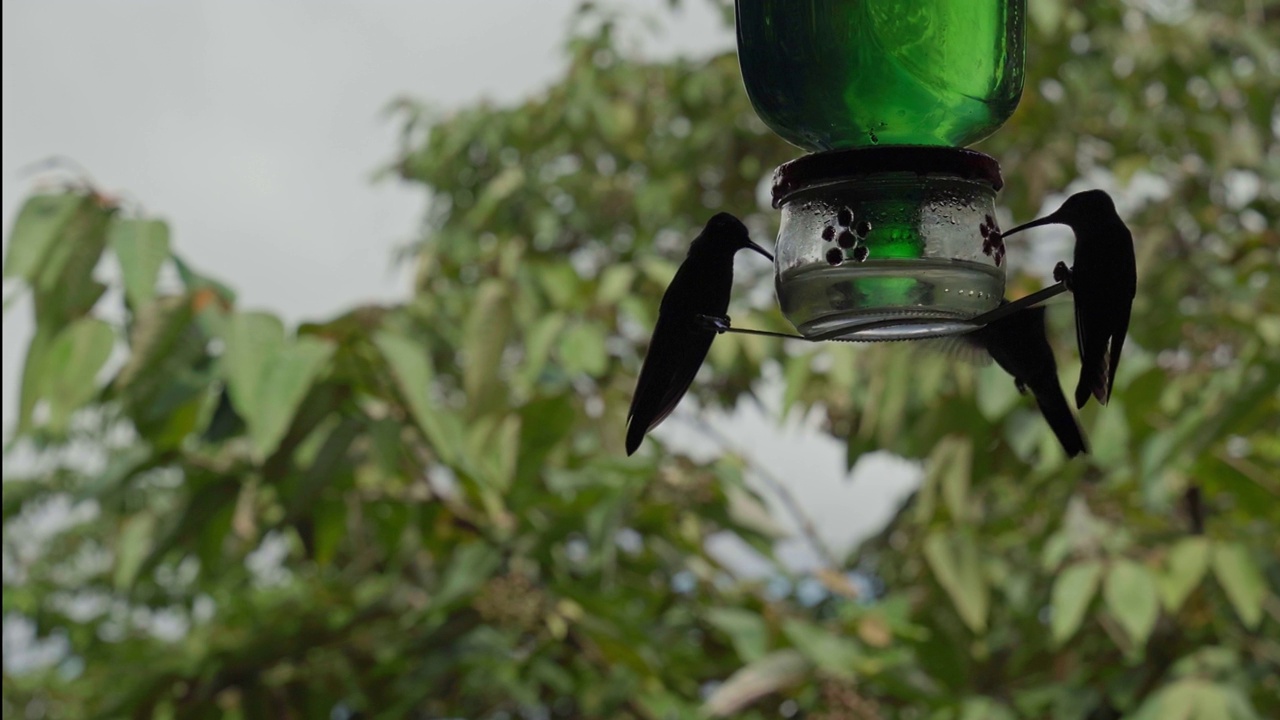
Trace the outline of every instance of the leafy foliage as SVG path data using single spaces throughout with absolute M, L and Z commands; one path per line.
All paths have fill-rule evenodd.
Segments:
M 844 563 L 813 575 L 825 590 L 817 604 L 737 578 L 705 548 L 713 534 L 735 534 L 769 557 L 772 538 L 740 457 L 701 463 L 658 447 L 623 460 L 624 413 L 659 297 L 691 235 L 714 209 L 732 210 L 764 237 L 774 216 L 757 203 L 762 176 L 795 153 L 766 132 L 745 101 L 734 56 L 646 65 L 619 53 L 614 19 L 586 9 L 562 80 L 517 108 L 474 107 L 439 117 L 408 101 L 397 104 L 406 132 L 392 171 L 430 193 L 412 300 L 289 329 L 272 315 L 241 310 L 228 287 L 181 262 L 164 221 L 124 213 L 103 195 L 79 190 L 33 195 L 14 224 L 4 271 L 33 293 L 37 331 L 27 355 L 13 455 L 35 455 L 20 478 L 6 467 L 4 613 L 67 645 L 56 665 L 4 672 L 5 717 L 40 707 L 48 717 L 326 717 L 356 712 L 388 717 L 770 717 L 793 708 L 809 717 L 1253 718 L 1280 714 L 1276 529 L 1280 502 L 1280 263 L 1279 6 L 1239 1 L 1169 19 L 1156 4 L 1031 2 L 1027 91 L 1017 115 L 982 148 L 1001 159 L 1008 183 L 1002 199 L 1017 219 L 1034 216 L 1047 195 L 1076 181 L 1147 192 L 1127 214 L 1139 248 L 1140 290 L 1113 404 L 1083 412 L 1095 454 L 1068 464 L 1030 406 L 998 371 L 962 368 L 894 346 L 793 345 L 762 337 L 721 336 L 694 394 L 705 404 L 736 405 L 767 366 L 781 369 L 788 408 L 823 410 L 830 434 L 847 440 L 849 462 L 878 447 L 927 463 L 923 486 L 885 531 Z M 108 256 L 118 262 L 126 322 L 104 322 L 95 268 Z M 733 318 L 742 326 L 787 329 L 768 298 L 740 292 Z M 1187 495 L 1204 499 L 1205 534 L 1193 535 L 1183 509 Z M 57 507 L 70 519 L 52 532 L 34 530 Z

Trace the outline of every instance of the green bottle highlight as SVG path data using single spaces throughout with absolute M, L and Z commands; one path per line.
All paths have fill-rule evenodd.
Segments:
M 812 152 L 878 145 L 928 145 L 961 147 L 977 142 L 999 128 L 1015 110 L 1023 87 L 1025 0 L 738 0 L 736 4 L 739 59 L 748 95 L 758 115 L 774 132 L 796 146 Z

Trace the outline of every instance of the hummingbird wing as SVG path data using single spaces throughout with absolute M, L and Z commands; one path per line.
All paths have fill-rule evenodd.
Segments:
M 674 410 L 692 383 L 708 352 L 716 333 L 695 327 L 692 320 L 681 315 L 660 314 L 640 373 L 627 420 L 626 452 L 629 456 L 638 448 L 646 434 L 660 423 Z
M 978 367 L 986 367 L 992 363 L 992 358 L 988 352 L 967 333 L 915 341 L 920 351 L 958 363 Z
M 1086 297 L 1076 296 L 1076 322 L 1078 346 L 1082 365 L 1075 394 L 1077 408 L 1082 408 L 1091 394 L 1101 404 L 1106 405 L 1109 398 L 1110 374 L 1108 352 L 1111 339 L 1107 329 L 1105 319 L 1109 309 L 1105 307 L 1096 307 L 1097 303 Z
M 1030 389 L 1042 414 L 1069 458 L 1088 451 L 1085 438 L 1059 384 L 1055 359 L 1046 334 L 1043 307 L 1031 307 L 1015 313 L 962 337 L 983 349 L 1022 387 Z
M 1106 397 L 1110 397 L 1114 383 L 1116 370 L 1119 364 L 1121 353 L 1127 333 L 1131 310 L 1131 304 L 1126 303 L 1117 309 L 1116 323 L 1110 339 L 1110 349 L 1107 378 Z

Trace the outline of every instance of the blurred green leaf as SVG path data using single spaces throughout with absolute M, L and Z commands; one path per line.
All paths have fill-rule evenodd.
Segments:
M 31 279 L 37 321 L 52 328 L 59 329 L 90 311 L 105 291 L 105 286 L 93 277 L 106 244 L 106 227 L 115 210 L 101 204 L 91 195 L 78 195 L 73 214 L 56 229 L 45 227 L 56 235 L 48 242 Z
M 332 483 L 339 474 L 350 471 L 346 464 L 346 456 L 351 446 L 363 428 L 359 422 L 349 418 L 339 423 L 326 437 L 306 471 L 298 476 L 296 482 L 285 489 L 290 518 L 302 518 L 318 499 L 326 487 Z
M 1055 579 L 1052 594 L 1051 634 L 1055 643 L 1062 644 L 1072 637 L 1079 628 L 1092 599 L 1097 591 L 1103 568 L 1100 562 L 1093 560 L 1086 560 L 1069 566 L 1062 570 Z
M 246 422 L 252 443 L 253 455 L 261 461 L 275 451 L 307 393 L 334 352 L 332 343 L 308 336 L 285 342 L 283 324 L 274 316 L 258 313 L 236 313 L 229 318 L 223 334 L 224 345 L 223 366 L 230 398 Z
M 635 280 L 637 273 L 633 266 L 625 265 L 614 265 L 604 269 L 601 276 L 597 293 L 597 300 L 604 305 L 611 305 L 616 303 L 629 293 Z
M 226 324 L 223 340 L 226 346 L 221 361 L 232 402 L 245 419 L 253 418 L 260 424 L 269 363 L 284 346 L 285 342 L 283 323 L 276 317 L 266 313 L 252 312 L 239 312 L 230 316 Z
M 151 302 L 135 307 L 133 323 L 129 335 L 130 355 L 113 382 L 119 390 L 127 392 L 137 383 L 154 385 L 157 381 L 157 372 L 162 364 L 186 353 L 184 343 L 203 344 L 191 337 L 193 319 L 193 297 L 188 295 L 158 297 Z
M 530 392 L 544 372 L 554 344 L 566 321 L 564 315 L 552 313 L 541 318 L 531 327 L 525 339 L 524 358 L 521 368 L 517 372 L 517 381 L 526 393 Z
M 800 653 L 822 671 L 841 678 L 852 678 L 856 676 L 864 660 L 864 655 L 855 643 L 827 631 L 816 625 L 797 619 L 789 619 L 783 623 L 782 631 Z
M 1242 544 L 1231 542 L 1216 542 L 1212 552 L 1212 565 L 1215 576 L 1227 595 L 1236 612 L 1245 626 L 1252 629 L 1256 627 L 1262 620 L 1263 603 L 1267 596 L 1267 588 L 1264 580 L 1248 551 Z
M 1201 679 L 1183 679 L 1162 688 L 1143 704 L 1133 716 L 1137 720 L 1249 720 L 1257 717 L 1248 703 L 1235 690 Z
M 930 472 L 938 478 L 942 496 L 953 521 L 958 523 L 966 521 L 968 513 L 967 504 L 972 462 L 972 442 L 967 438 L 952 436 L 943 439 L 935 448 L 934 452 L 930 457 Z
M 51 248 L 81 205 L 90 201 L 82 195 L 70 193 L 36 194 L 27 199 L 19 211 L 10 232 L 3 273 L 4 278 L 20 278 L 29 284 L 33 284 L 41 271 Z
M 459 546 L 454 553 L 442 578 L 437 591 L 431 599 L 432 607 L 438 611 L 448 609 L 474 591 L 498 568 L 500 557 L 496 550 L 482 542 L 469 542 Z
M 606 352 L 604 332 L 595 324 L 578 323 L 570 326 L 562 337 L 559 352 L 561 363 L 565 370 L 572 375 L 581 374 L 596 376 L 603 374 L 608 367 L 608 357 Z
M 768 647 L 768 626 L 762 617 L 755 613 L 744 609 L 734 608 L 713 608 L 707 612 L 707 620 L 715 627 L 729 637 L 738 656 L 746 663 L 752 663 L 764 657 Z
M 125 293 L 130 305 L 135 309 L 145 306 L 154 298 L 156 282 L 162 265 L 169 258 L 170 244 L 168 224 L 160 220 L 115 218 L 107 230 L 108 243 L 120 263 Z
M 1209 566 L 1210 554 L 1210 545 L 1207 539 L 1200 537 L 1182 538 L 1171 547 L 1166 558 L 1166 568 L 1160 579 L 1161 598 L 1166 612 L 1174 613 L 1180 608 L 1188 595 L 1201 581 Z
M 1125 418 L 1123 400 L 1115 399 L 1108 406 L 1108 412 L 1100 413 L 1089 434 L 1091 442 L 1090 451 L 1098 463 L 1105 465 L 1118 465 L 1126 461 L 1128 450 L 1131 445 L 1129 428 Z
M 977 372 L 977 392 L 976 396 L 977 406 L 983 417 L 993 421 L 1002 418 L 1018 404 L 1020 397 L 1015 382 L 999 366 L 991 365 Z
M 465 360 L 463 379 L 464 388 L 470 401 L 470 411 L 473 417 L 484 413 L 501 402 L 501 393 L 504 383 L 497 377 L 512 319 L 510 300 L 503 281 L 494 279 L 482 283 L 476 294 L 475 304 L 468 316 L 463 349 Z
M 785 359 L 784 390 L 779 417 L 786 418 L 799 398 L 811 375 L 812 357 L 808 352 L 792 356 Z
M 968 534 L 935 532 L 926 537 L 923 544 L 924 556 L 937 581 L 947 593 L 964 623 L 977 634 L 985 630 L 988 607 L 988 590 L 982 577 L 978 550 Z
M 448 464 L 457 465 L 460 461 L 460 452 L 463 445 L 462 429 L 444 409 L 434 406 L 430 398 L 433 373 L 426 351 L 411 340 L 387 331 L 380 331 L 375 336 L 374 340 L 389 364 L 395 379 L 408 404 L 416 423 L 428 439 L 436 453 Z
M 246 420 L 253 443 L 253 450 L 258 459 L 263 460 L 274 451 L 293 421 L 295 414 L 313 383 L 332 355 L 334 348 L 330 343 L 304 336 L 277 350 L 274 355 L 266 359 L 259 371 L 261 378 L 258 386 L 262 394 L 255 399 L 253 409 L 246 413 Z
M 196 553 L 201 561 L 204 573 L 215 574 L 220 568 L 222 543 L 229 528 L 231 515 L 242 485 L 233 480 L 214 480 L 201 483 L 190 494 L 180 512 L 174 512 L 165 523 L 165 530 L 150 546 L 150 550 L 133 577 L 138 578 L 151 573 L 169 553 L 177 550 Z
M 1013 720 L 1016 716 L 1006 707 L 987 697 L 967 699 L 962 706 L 959 716 L 959 720 Z
M 110 355 L 115 343 L 115 332 L 106 322 L 92 318 L 83 318 L 68 326 L 56 337 L 42 361 L 43 369 L 40 395 L 49 402 L 48 428 L 59 435 L 66 432 L 73 413 L 91 400 L 98 387 L 97 377 Z
M 1107 572 L 1103 589 L 1103 598 L 1110 613 L 1114 616 L 1136 648 L 1142 648 L 1154 627 L 1159 614 L 1159 602 L 1155 577 L 1147 568 L 1131 560 L 1121 559 L 1112 564 Z
M 1054 36 L 1058 31 L 1062 16 L 1066 11 L 1062 4 L 1053 0 L 1029 0 L 1027 10 L 1033 26 L 1042 36 Z
M 149 550 L 156 524 L 156 517 L 148 512 L 143 512 L 130 517 L 124 521 L 117 543 L 113 579 L 113 583 L 117 590 L 127 590 L 131 588 Z
M 196 294 L 206 291 L 211 293 L 221 301 L 225 306 L 229 307 L 235 304 L 236 294 L 228 286 L 217 280 L 204 275 L 196 271 L 176 254 L 171 252 L 171 258 L 182 282 L 187 291 Z
M 19 435 L 28 436 L 35 427 L 34 411 L 43 391 L 45 359 L 48 353 L 56 332 L 55 327 L 45 326 L 38 326 L 27 348 L 24 360 L 19 395 L 18 419 L 16 431 Z
M 516 476 L 518 484 L 532 482 L 542 468 L 542 464 L 547 455 L 558 446 L 572 429 L 576 416 L 571 401 L 561 395 L 533 400 L 521 409 L 520 434 Z

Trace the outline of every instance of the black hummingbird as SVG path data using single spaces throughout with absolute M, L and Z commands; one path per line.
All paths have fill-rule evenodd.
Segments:
M 1037 306 L 1022 309 L 963 336 L 962 340 L 987 352 L 997 364 L 1012 376 L 1020 393 L 1030 389 L 1042 414 L 1058 439 L 1068 457 L 1088 452 L 1084 435 L 1059 385 L 1056 362 L 1046 334 L 1044 307 Z
M 1088 190 L 1070 196 L 1056 212 L 1002 233 L 1005 237 L 1030 228 L 1048 224 L 1064 224 L 1071 228 L 1076 238 L 1073 266 L 1069 269 L 1060 261 L 1054 270 L 1055 280 L 1064 281 L 1073 294 L 1075 311 L 1077 343 L 1082 365 L 1075 396 L 1076 408 L 1082 408 L 1091 394 L 1104 406 L 1109 400 L 1128 325 L 1137 283 L 1134 247 L 1131 233 L 1119 216 L 1109 195 L 1102 190 Z
M 729 329 L 729 319 L 726 314 L 731 293 L 734 256 L 738 250 L 746 248 L 760 253 L 772 262 L 773 256 L 750 239 L 746 227 L 733 215 L 721 212 L 713 216 L 691 244 L 686 258 L 677 271 L 662 299 L 656 325 L 637 383 L 627 420 L 626 452 L 629 456 L 639 447 L 645 435 L 667 417 L 687 391 L 702 364 L 717 333 Z

